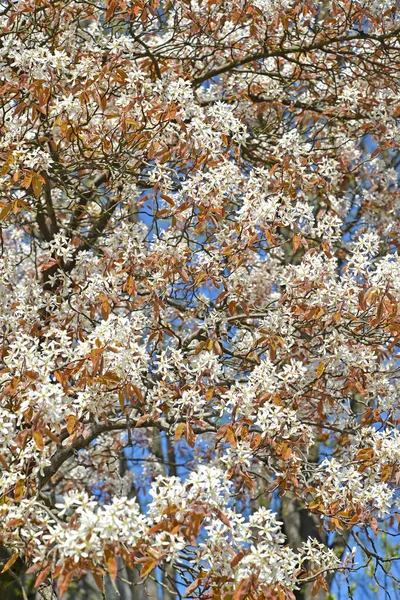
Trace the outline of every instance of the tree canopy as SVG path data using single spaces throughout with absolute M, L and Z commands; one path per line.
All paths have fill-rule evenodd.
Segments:
M 87 598 L 239 600 L 302 600 L 325 597 L 337 577 L 348 579 L 366 563 L 371 581 L 382 587 L 379 572 L 397 590 L 400 459 L 399 403 L 400 383 L 400 197 L 400 8 L 398 0 L 10 0 L 0 2 L 0 191 L 1 250 L 0 265 L 0 524 L 0 598 L 66 597 L 84 585 Z

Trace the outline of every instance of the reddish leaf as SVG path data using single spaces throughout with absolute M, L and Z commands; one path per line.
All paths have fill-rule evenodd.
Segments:
M 185 427 L 185 439 L 189 446 L 193 448 L 195 445 L 196 438 L 193 430 L 190 424 L 186 422 Z
M 62 443 L 58 436 L 55 434 L 50 430 L 46 428 L 43 428 L 43 430 L 49 438 L 53 441 L 58 445 L 61 445 Z
M 377 536 L 379 531 L 379 527 L 378 522 L 376 518 L 371 518 L 370 523 L 371 528 L 375 535 Z
M 232 527 L 231 523 L 224 513 L 219 509 L 217 508 L 213 510 L 215 511 L 214 512 L 218 517 L 226 526 L 230 528 Z
M 45 581 L 51 570 L 51 566 L 49 566 L 44 569 L 44 570 L 40 572 L 36 579 L 34 586 L 36 588 L 37 588 Z
M 109 554 L 107 558 L 106 565 L 112 579 L 115 580 L 118 572 L 118 565 L 114 555 Z
M 232 600 L 243 600 L 248 594 L 251 588 L 251 580 L 252 579 L 248 578 L 247 579 L 243 579 L 239 584 L 234 593 Z
M 143 423 L 148 422 L 151 416 L 150 414 L 144 414 L 138 419 L 135 426 L 138 427 L 140 427 Z
M 247 549 L 243 549 L 239 551 L 232 560 L 230 564 L 230 565 L 232 568 L 236 566 L 244 557 L 248 552 L 248 550 Z
M 6 529 L 12 527 L 13 527 L 22 523 L 22 519 L 16 518 L 14 518 L 7 522 L 5 526 Z
M 58 585 L 60 597 L 62 597 L 67 590 L 68 588 L 73 575 L 73 571 L 64 571 L 64 573 L 59 577 L 58 581 Z
M 231 445 L 236 448 L 237 444 L 237 440 L 235 432 L 232 426 L 229 425 L 226 430 L 225 439 L 228 440 Z
M 312 587 L 312 588 L 311 592 L 313 597 L 316 596 L 319 591 L 321 587 L 320 583 L 318 578 L 317 578 L 314 583 Z
M 189 596 L 200 584 L 200 583 L 199 579 L 195 579 L 186 589 L 183 596 L 185 598 Z
M 6 563 L 1 572 L 2 573 L 6 572 L 7 570 L 11 568 L 18 558 L 19 555 L 18 552 L 14 552 L 14 553 L 9 559 Z
M 95 572 L 92 572 L 93 576 L 98 587 L 102 592 L 103 589 L 103 582 L 101 577 L 99 573 Z

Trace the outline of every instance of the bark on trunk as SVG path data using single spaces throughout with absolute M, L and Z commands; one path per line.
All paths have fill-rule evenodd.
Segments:
M 301 547 L 302 543 L 310 537 L 326 544 L 326 536 L 323 530 L 319 519 L 300 506 L 294 496 L 289 493 L 282 497 L 281 512 L 280 516 L 284 526 L 284 530 L 289 544 L 293 550 L 297 550 Z M 295 592 L 296 600 L 324 600 L 326 596 L 326 592 L 321 589 L 313 596 L 312 591 L 313 583 L 308 583 Z

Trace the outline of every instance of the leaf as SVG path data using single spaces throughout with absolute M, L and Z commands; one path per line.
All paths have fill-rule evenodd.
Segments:
M 186 589 L 183 596 L 185 598 L 189 596 L 200 584 L 200 582 L 198 578 L 194 580 Z
M 205 341 L 201 341 L 196 347 L 195 351 L 195 355 L 197 355 L 202 351 L 206 344 L 206 342 Z
M 373 448 L 363 448 L 357 452 L 356 459 L 362 461 L 368 461 L 373 459 L 375 453 Z
M 133 295 L 135 291 L 135 283 L 133 278 L 132 275 L 129 275 L 126 282 L 125 287 L 126 291 L 129 295 Z
M 25 375 L 32 381 L 36 380 L 39 376 L 39 374 L 35 371 L 31 370 L 27 370 L 26 372 L 25 370 Z
M 39 430 L 35 430 L 37 431 L 34 431 L 33 436 L 35 443 L 39 450 L 43 451 L 45 446 L 43 436 Z
M 92 572 L 92 574 L 98 587 L 100 590 L 101 592 L 103 589 L 103 582 L 101 577 L 100 574 L 96 572 Z
M 44 569 L 44 570 L 40 572 L 36 579 L 34 586 L 34 588 L 38 588 L 45 580 L 49 574 L 51 570 L 51 566 L 49 566 Z
M 140 577 L 143 578 L 147 576 L 150 572 L 154 570 L 154 569 L 157 565 L 158 564 L 156 560 L 151 559 L 143 563 L 142 569 L 140 573 Z
M 24 481 L 23 479 L 19 479 L 16 484 L 15 486 L 14 493 L 14 498 L 16 502 L 20 502 L 23 496 L 25 486 Z
M 256 489 L 256 486 L 254 482 L 250 476 L 246 473 L 242 471 L 241 470 L 240 474 L 242 477 L 244 481 L 244 482 L 248 488 L 253 490 Z
M 317 594 L 321 588 L 326 591 L 328 591 L 328 586 L 326 581 L 322 576 L 318 576 L 313 585 L 312 588 L 311 592 L 313 597 L 317 595 Z
M 58 445 L 62 445 L 62 443 L 59 437 L 50 430 L 46 428 L 43 429 L 43 430 L 50 439 Z
M 56 259 L 49 259 L 49 260 L 42 264 L 40 268 L 41 271 L 43 272 L 58 264 Z
M 11 568 L 18 558 L 19 555 L 18 552 L 14 552 L 13 554 L 6 563 L 1 572 L 2 573 L 6 572 L 7 570 Z
M 67 590 L 68 588 L 73 575 L 73 571 L 67 571 L 61 575 L 60 576 L 58 580 L 58 585 L 60 597 L 62 597 Z
M 0 215 L 0 221 L 2 221 L 7 218 L 12 209 L 12 204 L 10 203 L 1 210 Z
M 322 362 L 318 364 L 317 371 L 317 378 L 320 378 L 324 372 L 326 367 L 325 363 Z
M 222 356 L 223 352 L 222 348 L 218 340 L 216 340 L 213 345 L 214 349 L 214 351 L 217 355 Z
M 189 446 L 193 448 L 195 445 L 196 438 L 193 430 L 190 424 L 186 422 L 185 427 L 185 439 Z
M 118 565 L 114 555 L 109 554 L 109 555 L 106 562 L 107 568 L 109 572 L 112 579 L 115 580 L 118 572 Z
M 185 429 L 185 423 L 181 423 L 177 425 L 175 432 L 175 441 L 178 441 L 181 437 Z
M 71 435 L 74 430 L 76 422 L 76 417 L 73 415 L 69 415 L 67 419 L 67 423 L 66 427 L 69 434 Z
M 144 403 L 144 398 L 142 393 L 140 389 L 136 385 L 132 385 L 132 388 L 140 402 Z
M 226 526 L 230 528 L 232 527 L 231 523 L 224 513 L 219 509 L 217 508 L 213 510 L 215 511 L 214 512 L 218 517 Z
M 185 283 L 189 283 L 189 277 L 185 269 L 181 268 L 179 272 L 180 272 L 182 279 L 184 282 Z
M 381 481 L 385 482 L 389 479 L 392 469 L 392 465 L 388 464 L 387 464 L 382 468 L 381 477 Z
M 163 520 L 164 521 L 160 521 L 148 530 L 147 534 L 150 535 L 151 535 L 163 529 L 167 529 L 167 521 Z
M 104 320 L 107 320 L 111 310 L 110 304 L 107 297 L 105 295 L 102 300 L 101 307 L 101 314 Z
M 13 527 L 22 523 L 22 519 L 18 518 L 13 518 L 15 519 L 12 519 L 6 523 L 5 528 L 7 529 L 11 527 Z
M 397 522 L 397 526 L 399 532 L 400 530 L 400 514 L 396 513 L 395 515 Z
M 143 414 L 137 421 L 135 427 L 140 427 L 141 425 L 149 420 L 151 416 L 150 414 Z
M 208 389 L 205 395 L 205 402 L 208 403 L 212 399 L 214 392 L 214 388 L 212 387 Z
M 236 302 L 235 300 L 231 300 L 228 305 L 228 308 L 229 314 L 233 316 L 235 312 L 236 308 Z
M 24 179 L 22 185 L 25 189 L 27 189 L 31 186 L 33 174 L 31 171 L 27 171 L 24 176 Z
M 165 194 L 162 194 L 161 192 L 160 196 L 173 207 L 175 206 L 174 200 L 170 197 Z
M 293 247 L 295 253 L 301 245 L 301 238 L 299 235 L 295 234 L 293 237 Z
M 292 453 L 292 451 L 291 447 L 287 444 L 286 443 L 282 445 L 281 454 L 281 456 L 285 461 L 289 459 Z
M 319 578 L 317 578 L 314 583 L 312 587 L 311 593 L 313 597 L 316 596 L 319 591 L 321 587 L 321 586 Z
M 373 518 L 370 519 L 370 524 L 371 528 L 375 535 L 376 536 L 377 536 L 379 531 L 379 527 L 377 519 L 373 517 Z
M 226 441 L 227 439 L 231 445 L 236 448 L 237 446 L 237 440 L 235 432 L 232 426 L 229 425 L 226 430 L 225 437 Z
M 43 178 L 40 174 L 35 172 L 32 177 L 32 189 L 35 197 L 38 198 L 40 197 L 45 180 Z
M 243 600 L 248 594 L 250 590 L 251 586 L 251 580 L 250 578 L 246 578 L 241 581 L 236 589 L 234 594 L 232 598 L 232 600 Z
M 248 553 L 248 549 L 246 549 L 244 548 L 237 553 L 230 563 L 230 565 L 232 568 L 236 566 L 244 557 Z

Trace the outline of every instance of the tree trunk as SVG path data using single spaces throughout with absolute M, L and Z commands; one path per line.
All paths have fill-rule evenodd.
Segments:
M 281 516 L 284 526 L 284 532 L 287 538 L 289 544 L 293 550 L 298 550 L 301 546 L 303 542 L 310 538 L 317 539 L 318 541 L 326 544 L 326 535 L 322 528 L 321 522 L 317 517 L 301 507 L 293 495 L 288 493 L 282 497 L 281 510 Z M 324 600 L 326 595 L 325 591 L 321 589 L 313 596 L 312 591 L 313 583 L 308 583 L 295 592 L 296 600 Z

